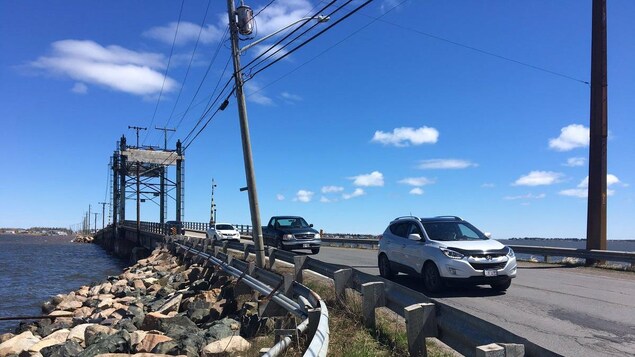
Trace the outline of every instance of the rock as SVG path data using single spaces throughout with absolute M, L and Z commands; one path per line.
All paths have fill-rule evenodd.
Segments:
M 149 332 L 140 330 L 138 330 L 133 332 L 129 335 L 131 336 L 130 341 L 131 348 L 134 352 L 135 351 L 137 350 L 136 346 L 142 341 Z
M 5 333 L 1 335 L 0 336 L 0 343 L 2 343 L 16 336 L 12 333 Z
M 101 283 L 101 287 L 100 291 L 102 294 L 106 294 L 110 293 L 110 292 L 112 288 L 112 284 L 110 282 L 106 282 L 102 284 Z
M 211 327 L 208 328 L 205 333 L 205 337 L 207 341 L 214 341 L 222 339 L 228 337 L 236 335 L 240 328 L 240 324 L 236 321 L 232 319 L 228 318 L 224 318 L 224 319 L 213 322 Z
M 69 340 L 73 340 L 77 341 L 80 345 L 83 345 L 85 340 L 85 333 L 86 329 L 90 326 L 94 325 L 96 324 L 88 323 L 84 323 L 86 324 L 81 324 L 74 327 L 70 330 L 70 333 L 67 338 Z
M 101 309 L 110 307 L 113 305 L 114 301 L 112 298 L 105 298 L 98 303 L 97 307 Z
M 148 333 L 138 345 L 137 344 L 136 351 L 139 352 L 150 352 L 160 343 L 171 341 L 174 340 L 167 336 L 159 334 Z
M 92 315 L 94 311 L 94 309 L 90 307 L 85 306 L 77 309 L 73 312 L 73 317 L 80 318 L 86 318 Z
M 171 311 L 175 311 L 178 312 L 179 307 L 181 303 L 183 295 L 181 294 L 177 294 L 176 296 L 170 299 L 166 302 L 158 309 L 157 308 L 157 312 L 165 314 Z
M 118 353 L 103 353 L 105 354 L 101 354 L 94 356 L 97 357 L 188 357 L 185 355 L 175 355 L 177 356 L 164 354 L 148 353 L 124 354 Z
M 62 316 L 71 316 L 72 314 L 68 311 L 59 310 L 55 310 L 48 314 L 47 316 L 55 317 Z
M 44 314 L 48 314 L 55 310 L 56 305 L 51 302 L 52 301 L 46 301 L 41 305 L 41 309 Z
M 134 280 L 133 279 L 132 285 L 135 290 L 136 291 L 140 291 L 138 292 L 145 293 L 146 291 L 146 286 L 142 280 L 138 279 Z
M 39 337 L 33 335 L 32 331 L 26 331 L 16 336 L 15 336 L 0 344 L 0 356 L 17 355 L 24 351 L 28 350 L 32 346 L 36 343 L 40 341 Z
M 128 318 L 126 318 L 121 320 L 114 325 L 114 328 L 121 330 L 125 330 L 131 333 L 135 331 L 138 329 L 132 320 Z
M 87 297 L 89 293 L 90 289 L 88 286 L 82 286 L 77 292 L 78 295 L 83 297 Z
M 202 356 L 209 357 L 219 357 L 229 355 L 233 355 L 239 352 L 243 352 L 248 350 L 251 348 L 251 344 L 246 340 L 239 336 L 234 336 L 230 337 L 227 337 L 218 341 L 213 342 L 205 346 L 202 351 Z
M 86 328 L 84 333 L 84 337 L 85 345 L 88 346 L 94 344 L 97 339 L 98 339 L 99 335 L 105 335 L 109 336 L 114 334 L 118 332 L 116 329 L 106 326 L 99 325 L 95 324 L 96 325 L 91 325 Z
M 88 295 L 91 296 L 95 296 L 99 294 L 101 290 L 101 285 L 96 285 L 89 289 Z
M 189 281 L 195 281 L 199 279 L 202 275 L 203 269 L 199 267 L 192 267 L 194 268 L 190 268 L 190 271 L 187 273 L 187 277 Z
M 156 312 L 151 312 L 147 314 L 146 314 L 143 321 L 142 326 L 141 324 L 140 329 L 145 330 L 157 330 L 160 328 L 161 324 L 161 320 L 169 318 L 167 317 L 169 316 Z
M 43 357 L 61 357 L 76 356 L 83 351 L 83 349 L 76 340 L 68 340 L 62 344 L 55 345 L 43 348 L 40 351 Z
M 34 344 L 30 347 L 28 349 L 29 352 L 38 352 L 43 348 L 64 343 L 66 340 L 71 330 L 66 329 L 62 329 L 54 332 L 49 335 L 38 342 Z
M 110 353 L 130 353 L 130 336 L 128 332 L 124 330 L 110 336 L 102 334 L 99 335 L 92 345 L 85 347 L 87 348 L 76 356 L 78 357 L 91 357 L 99 354 Z

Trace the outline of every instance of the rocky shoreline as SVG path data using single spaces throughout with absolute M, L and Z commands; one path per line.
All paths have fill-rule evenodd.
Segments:
M 254 294 L 236 285 L 236 280 L 214 267 L 181 264 L 167 249 L 157 248 L 148 258 L 140 260 L 118 276 L 111 276 L 104 282 L 91 286 L 83 286 L 79 289 L 66 295 L 57 295 L 42 305 L 42 311 L 52 318 L 20 323 L 15 333 L 0 334 L 0 357 L 15 356 L 40 356 L 44 357 L 75 356 L 81 357 L 130 355 L 147 356 L 179 355 L 184 356 L 224 356 L 253 349 L 252 343 L 255 339 L 268 337 L 255 337 L 259 333 L 267 334 L 273 330 L 273 320 L 258 316 L 258 301 L 253 301 Z M 242 290 L 240 296 L 236 290 Z

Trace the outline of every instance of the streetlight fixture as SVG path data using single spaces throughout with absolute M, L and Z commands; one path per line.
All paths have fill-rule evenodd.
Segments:
M 232 54 L 234 70 L 235 90 L 237 100 L 245 170 L 250 209 L 252 228 L 252 237 L 254 241 L 256 262 L 256 266 L 262 268 L 265 261 L 264 246 L 255 177 L 248 122 L 245 96 L 243 90 L 243 81 L 240 62 L 240 56 L 244 51 L 288 28 L 302 21 L 306 21 L 307 18 L 301 19 L 241 49 L 239 47 L 238 40 L 238 31 L 243 35 L 248 35 L 252 33 L 253 29 L 253 12 L 249 6 L 246 6 L 242 0 L 238 9 L 235 8 L 234 0 L 227 0 L 229 25 L 231 40 Z M 308 19 L 314 18 L 321 22 L 327 21 L 329 17 L 321 16 L 319 17 L 309 17 Z

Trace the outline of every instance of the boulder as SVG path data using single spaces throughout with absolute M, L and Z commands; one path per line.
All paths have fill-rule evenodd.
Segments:
M 84 333 L 84 337 L 85 345 L 93 345 L 100 335 L 105 335 L 109 336 L 114 334 L 118 332 L 118 330 L 107 326 L 100 325 L 94 324 L 96 325 L 91 325 L 86 328 Z
M 130 339 L 130 344 L 133 351 L 137 350 L 136 346 L 142 341 L 149 332 L 141 330 L 136 330 L 138 331 L 135 331 L 130 334 L 131 338 Z
M 45 357 L 59 357 L 78 356 L 83 350 L 83 349 L 76 340 L 67 340 L 62 344 L 58 344 L 43 348 L 38 352 Z
M 0 343 L 2 343 L 16 336 L 12 333 L 5 333 L 1 335 L 0 336 Z
M 32 353 L 38 352 L 43 348 L 64 343 L 66 340 L 71 330 L 66 329 L 62 329 L 56 331 L 29 347 L 28 351 Z
M 132 283 L 132 287 L 136 290 L 134 291 L 140 291 L 138 292 L 145 293 L 146 291 L 146 286 L 143 281 L 139 279 L 135 279 Z
M 0 344 L 0 356 L 17 355 L 24 351 L 28 350 L 33 345 L 40 341 L 39 337 L 33 335 L 32 331 L 26 331 L 16 336 L 15 336 Z
M 96 285 L 89 289 L 88 296 L 97 296 L 100 292 L 102 287 L 100 286 L 102 285 Z
M 90 357 L 101 354 L 108 353 L 130 353 L 130 336 L 128 332 L 124 330 L 125 331 L 120 331 L 115 334 L 111 335 L 100 334 L 92 344 L 86 347 L 87 348 L 76 356 L 78 357 Z
M 207 341 L 213 341 L 220 340 L 224 338 L 236 335 L 239 331 L 240 327 L 240 323 L 235 320 L 228 318 L 224 318 L 224 319 L 213 322 L 211 326 L 207 329 L 205 333 L 205 337 Z
M 106 282 L 102 284 L 101 283 L 101 287 L 100 292 L 103 294 L 109 294 L 112 288 L 112 284 L 110 282 Z
M 106 299 L 102 299 L 98 304 L 97 307 L 101 309 L 110 307 L 112 306 L 114 302 L 113 298 L 104 298 Z
M 163 342 L 172 341 L 173 339 L 165 335 L 152 333 L 148 333 L 136 347 L 136 352 L 151 352 L 158 344 Z
M 118 353 L 106 353 L 97 355 L 94 357 L 188 357 L 185 355 L 175 355 L 177 356 L 172 355 L 162 354 L 151 353 L 147 353 L 143 352 L 145 353 L 126 354 Z
M 73 317 L 80 318 L 86 318 L 92 315 L 94 311 L 94 309 L 90 307 L 85 306 L 77 309 L 73 312 Z
M 86 329 L 90 326 L 94 325 L 96 324 L 88 323 L 84 323 L 86 324 L 81 324 L 76 326 L 71 329 L 69 334 L 67 338 L 69 340 L 73 340 L 77 341 L 80 345 L 83 345 L 85 340 L 85 333 Z
M 209 357 L 218 357 L 237 354 L 237 353 L 246 351 L 250 349 L 251 345 L 248 341 L 243 338 L 239 336 L 230 336 L 222 339 L 211 343 L 205 346 L 202 351 L 202 356 Z
M 177 295 L 165 302 L 161 307 L 157 309 L 157 312 L 165 314 L 171 311 L 175 311 L 178 312 L 183 296 L 182 294 L 177 294 Z

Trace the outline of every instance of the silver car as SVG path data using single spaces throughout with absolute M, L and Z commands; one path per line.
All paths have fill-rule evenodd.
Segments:
M 512 249 L 495 240 L 491 239 L 468 222 L 456 216 L 443 216 L 427 218 L 409 216 L 397 218 L 391 222 L 379 240 L 378 263 L 381 276 L 389 279 L 399 272 L 421 275 L 426 289 L 431 292 L 438 292 L 449 282 L 457 282 L 476 285 L 481 284 L 489 284 L 494 290 L 505 291 L 510 287 L 512 278 L 516 277 L 517 269 L 516 258 Z
M 206 237 L 209 239 L 221 241 L 225 240 L 230 241 L 240 241 L 240 234 L 233 225 L 226 223 L 214 223 L 206 232 Z

